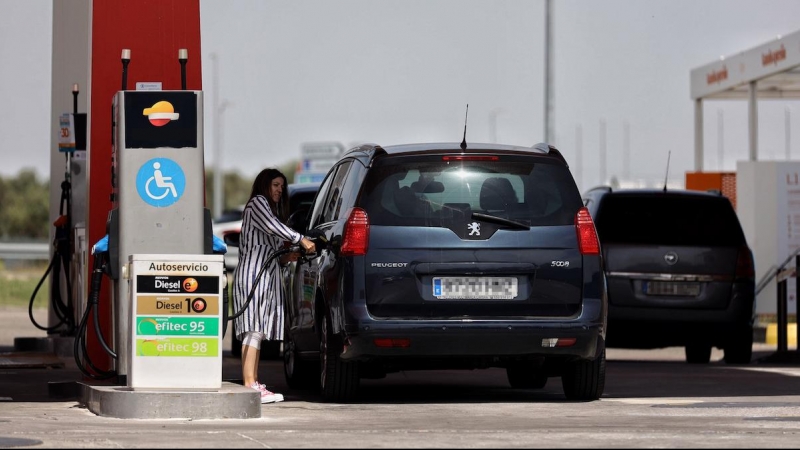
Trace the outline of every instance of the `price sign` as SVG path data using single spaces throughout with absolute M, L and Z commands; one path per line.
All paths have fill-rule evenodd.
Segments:
M 58 138 L 59 146 L 59 152 L 70 153 L 76 151 L 74 118 L 72 114 L 66 113 L 59 116 L 59 134 Z

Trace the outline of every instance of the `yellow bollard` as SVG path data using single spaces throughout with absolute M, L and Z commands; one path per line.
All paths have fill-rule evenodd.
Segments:
M 787 327 L 787 346 L 791 347 L 793 346 L 797 346 L 797 323 L 789 323 Z M 766 344 L 777 345 L 777 323 L 770 323 L 767 325 L 766 336 Z

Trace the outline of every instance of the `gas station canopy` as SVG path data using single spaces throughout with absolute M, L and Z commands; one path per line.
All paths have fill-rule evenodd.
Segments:
M 749 131 L 749 159 L 753 161 L 757 160 L 757 108 L 756 103 L 758 99 L 800 99 L 800 30 L 764 44 L 691 70 L 691 96 L 695 103 L 695 171 L 703 171 L 703 119 L 702 100 L 707 99 L 747 99 L 749 103 L 748 113 Z

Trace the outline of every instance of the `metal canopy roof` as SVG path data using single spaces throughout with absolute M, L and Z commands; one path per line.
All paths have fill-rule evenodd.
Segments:
M 695 171 L 703 171 L 703 100 L 712 99 L 746 99 L 748 103 L 748 133 L 749 161 L 758 161 L 758 115 L 757 100 L 762 99 L 800 99 L 800 30 L 729 57 L 722 57 L 718 60 L 690 71 L 691 96 L 695 104 L 694 134 L 695 138 Z
M 773 99 L 800 98 L 800 30 L 769 42 L 691 70 L 691 98 L 696 99 L 747 99 L 749 95 L 749 83 L 757 80 L 756 91 L 759 99 Z

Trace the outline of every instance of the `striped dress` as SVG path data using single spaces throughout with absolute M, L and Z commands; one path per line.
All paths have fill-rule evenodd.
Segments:
M 251 199 L 244 209 L 239 247 L 239 260 L 233 276 L 233 297 L 235 312 L 240 311 L 246 301 L 261 267 L 271 254 L 283 248 L 284 241 L 289 241 L 295 244 L 300 242 L 302 235 L 282 223 L 274 214 L 265 196 L 258 195 Z M 280 275 L 279 258 L 275 258 L 263 273 L 246 311 L 234 320 L 238 338 L 241 340 L 245 332 L 259 332 L 264 334 L 266 340 L 283 340 L 283 318 L 284 292 Z

